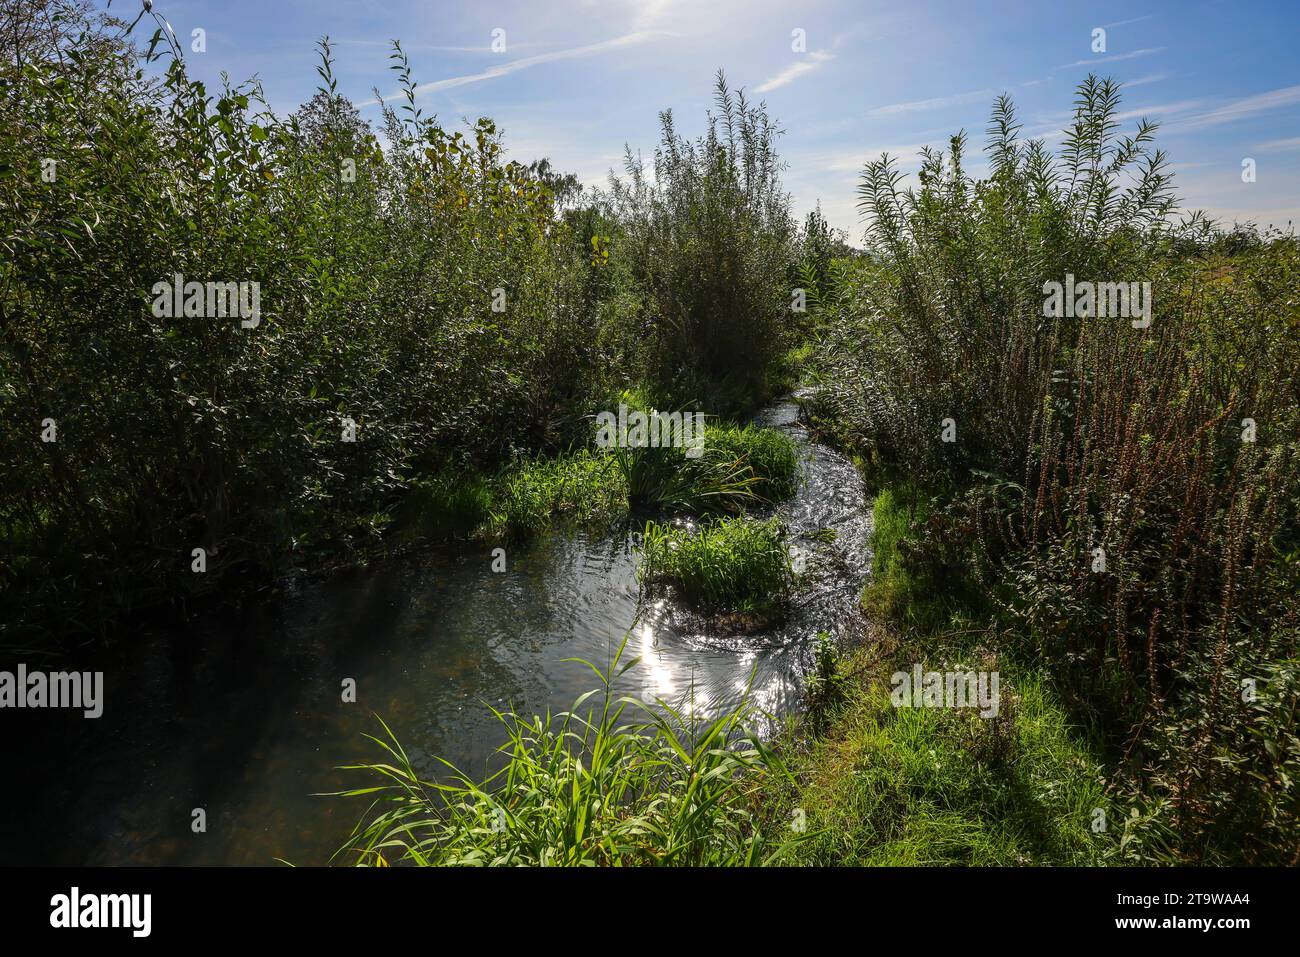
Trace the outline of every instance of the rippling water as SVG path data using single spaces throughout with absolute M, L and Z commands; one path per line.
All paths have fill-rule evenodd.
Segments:
M 215 617 L 174 633 L 138 635 L 105 663 L 105 715 L 97 721 L 57 712 L 10 712 L 5 718 L 16 745 L 11 768 L 27 768 L 6 800 L 24 803 L 5 811 L 0 861 L 7 863 L 224 864 L 323 863 L 346 838 L 365 801 L 313 796 L 357 784 L 360 778 L 333 767 L 376 758 L 376 748 L 361 735 L 379 730 L 374 714 L 386 720 L 419 768 L 432 776 L 439 754 L 471 773 L 487 771 L 501 733 L 486 704 L 529 712 L 564 709 L 595 681 L 589 669 L 561 659 L 580 656 L 601 665 L 629 632 L 629 653 L 642 660 L 625 678 L 629 692 L 691 703 L 697 712 L 734 705 L 749 687 L 756 706 L 775 715 L 795 707 L 817 630 L 840 634 L 858 626 L 857 600 L 867 565 L 869 514 L 860 477 L 850 463 L 833 450 L 809 442 L 789 401 L 761 413 L 757 422 L 791 433 L 803 451 L 804 482 L 794 499 L 778 508 L 807 576 L 781 628 L 750 635 L 720 635 L 663 599 L 640 609 L 631 535 L 552 534 L 529 546 L 509 549 L 507 572 L 493 574 L 487 545 L 454 555 L 423 555 L 356 570 L 290 589 L 291 595 L 240 615 Z M 343 704 L 340 691 L 344 678 L 356 679 L 357 704 Z M 191 832 L 192 809 L 206 811 L 207 833 Z M 60 667 L 92 668 L 75 659 Z

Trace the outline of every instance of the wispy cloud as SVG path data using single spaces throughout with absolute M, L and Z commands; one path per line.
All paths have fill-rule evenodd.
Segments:
M 468 53 L 490 53 L 491 41 L 489 40 L 477 45 L 445 45 L 402 42 L 402 48 L 408 52 L 445 52 Z M 331 46 L 354 46 L 358 47 L 392 49 L 392 40 L 343 39 L 330 39 Z M 513 50 L 536 48 L 539 44 L 511 42 L 509 48 Z
M 1128 53 L 1094 57 L 1080 60 L 1060 66 L 1058 69 L 1065 69 L 1082 66 L 1089 66 L 1106 63 L 1123 61 L 1164 52 L 1165 47 L 1139 49 Z
M 786 85 L 798 78 L 816 70 L 826 63 L 834 58 L 834 54 L 824 51 L 812 51 L 803 59 L 760 84 L 755 91 L 759 93 L 765 93 Z
M 891 104 L 867 111 L 866 117 L 873 118 L 939 109 L 950 106 L 963 104 L 991 98 L 995 95 L 992 89 L 983 89 L 949 96 Z
M 1283 152 L 1295 150 L 1300 150 L 1300 137 L 1289 138 L 1267 141 L 1256 146 L 1255 150 L 1259 152 Z
M 550 52 L 513 60 L 477 73 L 453 77 L 418 85 L 415 90 L 419 94 L 440 91 L 499 77 L 506 76 L 537 65 L 583 57 L 637 45 L 657 39 L 673 35 L 665 31 L 644 30 L 628 34 L 609 40 L 572 48 Z M 379 101 L 371 99 L 359 106 L 373 106 Z
M 1154 18 L 1158 14 L 1151 14 L 1101 25 L 1105 29 L 1109 29 L 1145 21 Z
M 1152 119 L 1157 121 L 1172 115 L 1186 113 L 1206 105 L 1204 100 L 1183 100 L 1164 103 L 1153 104 L 1116 113 L 1113 118 L 1116 122 L 1123 123 L 1136 119 Z M 1064 137 L 1074 122 L 1072 114 L 1063 112 L 1048 114 L 1035 114 L 1032 118 L 1034 122 L 1022 131 L 1022 136 L 1031 139 L 1041 139 L 1045 142 L 1053 142 Z M 1162 123 L 1162 130 L 1167 132 L 1169 128 Z
M 1169 73 L 1155 73 L 1147 76 L 1132 80 L 1122 80 L 1122 87 L 1126 90 L 1134 87 L 1163 81 L 1169 77 Z
M 1253 95 L 1187 119 L 1178 125 L 1175 132 L 1186 132 L 1251 118 L 1267 112 L 1300 104 L 1300 85 L 1296 85 Z
M 1119 122 L 1125 122 L 1132 119 L 1168 116 L 1174 114 L 1183 113 L 1203 107 L 1206 103 L 1201 100 L 1185 100 L 1153 105 L 1123 111 L 1115 114 L 1114 119 Z

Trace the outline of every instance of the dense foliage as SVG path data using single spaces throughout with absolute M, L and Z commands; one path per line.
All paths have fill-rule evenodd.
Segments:
M 1130 777 L 1133 807 L 1150 827 L 1128 844 L 1127 853 L 1213 861 L 1292 861 L 1300 808 L 1300 747 L 1294 706 L 1300 614 L 1300 396 L 1297 392 L 1300 252 L 1293 237 L 1222 236 L 1196 216 L 1176 222 L 1165 154 L 1153 148 L 1154 126 L 1143 121 L 1134 137 L 1119 136 L 1119 89 L 1092 77 L 1079 87 L 1075 116 L 1059 156 L 1020 138 L 1012 103 L 999 99 L 989 129 L 990 178 L 976 181 L 964 169 L 965 138 L 953 137 L 949 153 L 927 152 L 916 189 L 900 189 L 900 172 L 888 157 L 867 164 L 860 191 L 872 246 L 864 258 L 832 265 L 833 288 L 822 300 L 824 389 L 810 405 L 810 416 L 859 450 L 885 475 L 906 474 L 935 489 L 937 509 L 913 529 L 909 560 L 914 574 L 982 597 L 1006 629 L 1004 640 L 1060 677 L 1077 715 L 1104 729 Z M 1151 325 L 1129 317 L 1058 318 L 1047 315 L 1048 284 L 1068 277 L 1099 283 L 1150 282 Z
M 501 133 L 486 117 L 455 131 L 422 112 L 408 61 L 396 43 L 390 57 L 401 95 L 383 106 L 378 132 L 338 93 L 329 41 L 320 43 L 318 94 L 293 116 L 275 116 L 256 82 L 212 90 L 190 77 L 170 29 L 151 11 L 130 25 L 93 16 L 75 0 L 7 0 L 6 9 L 23 28 L 8 32 L 0 84 L 0 513 L 5 628 L 11 639 L 108 627 L 126 610 L 210 591 L 379 545 L 408 490 L 448 473 L 493 472 L 514 460 L 588 446 L 592 415 L 653 371 L 652 393 L 696 405 L 743 371 L 758 378 L 723 391 L 739 404 L 753 403 L 773 355 L 752 348 L 777 344 L 796 238 L 786 214 L 766 114 L 720 88 L 721 116 L 698 147 L 686 147 L 669 125 L 660 183 L 579 201 L 577 180 L 541 162 L 507 162 Z M 258 284 L 259 315 L 158 315 L 158 284 Z M 704 277 L 708 287 L 674 286 L 685 276 Z

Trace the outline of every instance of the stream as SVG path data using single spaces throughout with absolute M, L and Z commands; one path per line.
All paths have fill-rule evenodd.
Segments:
M 375 715 L 387 721 L 421 773 L 433 777 L 439 755 L 476 777 L 489 771 L 503 731 L 487 706 L 530 713 L 564 709 L 596 682 L 588 667 L 561 660 L 580 656 L 602 667 L 628 633 L 628 655 L 641 658 L 620 684 L 648 701 L 656 696 L 704 714 L 736 705 L 745 694 L 773 720 L 797 707 L 818 630 L 843 637 L 861 625 L 857 602 L 869 563 L 870 510 L 857 469 L 838 452 L 810 440 L 788 399 L 765 410 L 754 421 L 789 433 L 801 447 L 803 479 L 797 495 L 774 510 L 788 526 L 792 554 L 805 575 L 781 627 L 746 636 L 718 634 L 669 600 L 639 602 L 634 535 L 624 530 L 595 534 L 558 530 L 531 544 L 508 548 L 506 572 L 491 572 L 491 546 L 475 543 L 455 551 L 422 553 L 317 579 L 290 580 L 282 597 L 175 629 L 128 636 L 94 668 L 104 669 L 104 715 L 92 721 L 66 710 L 7 714 L 10 761 L 0 864 L 324 864 L 343 843 L 370 799 L 314 796 L 372 782 L 362 772 L 338 772 L 335 766 L 379 759 L 382 753 L 363 733 L 383 734 Z M 356 679 L 357 702 L 342 701 L 342 681 Z M 205 809 L 206 832 L 191 829 L 195 807 Z M 91 668 L 74 654 L 57 668 Z

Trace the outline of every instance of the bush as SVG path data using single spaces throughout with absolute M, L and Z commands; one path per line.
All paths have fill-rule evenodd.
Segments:
M 750 104 L 743 92 L 733 93 L 720 72 L 715 87 L 716 113 L 709 116 L 705 135 L 692 142 L 679 134 L 671 110 L 661 112 L 661 146 L 655 153 L 653 183 L 639 157 L 627 150 L 626 181 L 614 180 L 610 203 L 624 231 L 614 253 L 630 262 L 634 278 L 644 297 L 642 325 L 650 333 L 642 352 L 644 373 L 656 391 L 676 406 L 701 400 L 721 414 L 737 414 L 751 408 L 770 392 L 769 383 L 777 359 L 792 345 L 790 277 L 797 257 L 796 231 L 779 177 L 782 167 L 775 150 L 778 130 L 763 106 Z

